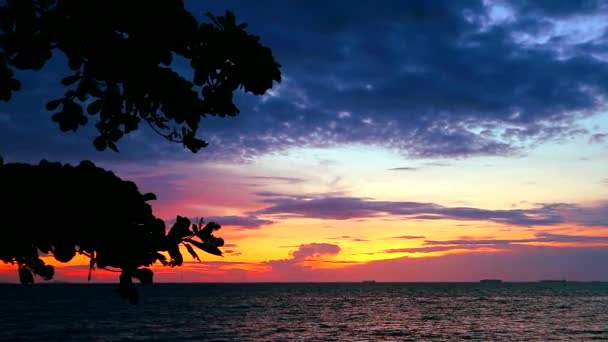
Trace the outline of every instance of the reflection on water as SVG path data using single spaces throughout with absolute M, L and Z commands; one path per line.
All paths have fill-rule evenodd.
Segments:
M 112 292 L 114 285 L 43 285 L 27 287 L 8 285 L 0 285 L 0 340 L 7 341 L 226 341 L 346 340 L 350 341 L 479 340 L 608 340 L 608 283 L 525 284 L 404 284 L 370 283 L 359 284 L 157 284 L 141 288 L 142 300 L 140 305 L 130 306 Z

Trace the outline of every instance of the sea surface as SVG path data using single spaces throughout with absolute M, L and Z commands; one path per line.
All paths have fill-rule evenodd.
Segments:
M 141 302 L 137 305 L 129 305 L 114 292 L 115 284 L 43 284 L 31 286 L 0 285 L 0 341 L 396 341 L 561 341 L 608 340 L 608 283 L 569 283 L 514 283 L 492 284 L 465 283 L 346 283 L 264 284 L 159 284 L 140 286 Z

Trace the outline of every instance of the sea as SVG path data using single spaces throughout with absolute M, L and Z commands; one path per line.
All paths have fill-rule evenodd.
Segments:
M 242 284 L 163 284 L 139 285 L 140 303 L 132 306 L 117 295 L 114 284 L 43 284 L 28 286 L 0 284 L 0 341 L 314 341 L 577 341 L 608 340 L 608 283 L 501 283 L 495 284 L 473 283 L 379 283 L 278 283 Z

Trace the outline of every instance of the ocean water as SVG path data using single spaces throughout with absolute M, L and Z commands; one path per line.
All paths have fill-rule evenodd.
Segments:
M 49 284 L 29 286 L 0 285 L 0 341 L 420 341 L 450 341 L 467 340 L 490 341 L 573 341 L 608 340 L 608 283 L 515 283 L 493 284 L 453 283 L 331 283 L 308 283 L 304 284 L 157 284 L 140 287 L 140 305 L 129 305 L 113 292 L 115 285 L 85 284 Z

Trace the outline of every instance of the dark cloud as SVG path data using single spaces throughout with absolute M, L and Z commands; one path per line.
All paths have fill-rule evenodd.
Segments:
M 375 144 L 396 148 L 413 156 L 461 156 L 481 154 L 511 154 L 532 143 L 565 138 L 586 132 L 573 124 L 580 113 L 598 110 L 604 105 L 599 96 L 607 89 L 608 65 L 583 50 L 581 44 L 557 45 L 554 40 L 532 45 L 518 38 L 525 35 L 532 37 L 551 29 L 554 21 L 567 20 L 578 15 L 593 15 L 593 5 L 579 3 L 567 6 L 521 2 L 509 6 L 508 20 L 500 19 L 501 4 L 478 1 L 390 1 L 378 6 L 374 1 L 360 1 L 357 6 L 331 5 L 314 1 L 296 5 L 269 1 L 263 4 L 233 1 L 233 7 L 273 48 L 288 78 L 274 93 L 263 100 L 246 102 L 251 114 L 240 125 L 261 133 L 256 136 L 243 137 L 249 152 L 260 153 L 292 146 L 322 146 L 353 142 Z M 217 134 L 218 141 L 243 141 L 234 138 L 234 133 L 223 131 Z
M 250 23 L 249 30 L 260 35 L 263 43 L 271 47 L 286 77 L 283 83 L 261 98 L 238 93 L 235 97 L 242 114 L 234 118 L 211 118 L 203 120 L 200 135 L 211 142 L 210 147 L 194 156 L 181 148 L 165 142 L 145 127 L 120 143 L 121 153 L 97 153 L 90 144 L 94 134 L 92 125 L 75 133 L 60 133 L 44 109 L 45 100 L 64 92 L 57 82 L 66 69 L 57 58 L 43 73 L 20 73 L 24 90 L 8 104 L 0 103 L 0 152 L 9 160 L 35 160 L 41 158 L 72 160 L 89 158 L 115 160 L 188 159 L 239 159 L 298 146 L 329 146 L 353 143 L 381 145 L 417 157 L 455 157 L 477 155 L 506 155 L 517 153 L 534 144 L 554 139 L 563 139 L 586 133 L 575 124 L 579 118 L 604 107 L 602 96 L 608 89 L 608 64 L 599 56 L 608 51 L 606 34 L 600 26 L 582 40 L 573 29 L 565 33 L 555 29 L 560 22 L 593 24 L 589 18 L 606 6 L 604 1 L 575 1 L 384 1 L 380 7 L 376 1 L 361 0 L 354 7 L 338 2 L 233 1 L 229 3 L 239 19 Z M 187 7 L 202 20 L 207 9 L 218 14 L 225 10 L 226 3 L 189 1 Z
M 385 215 L 401 216 L 405 218 L 423 220 L 446 220 L 488 221 L 497 223 L 522 226 L 547 225 L 552 225 L 566 222 L 565 214 L 574 212 L 581 217 L 574 217 L 570 219 L 587 224 L 596 224 L 607 216 L 600 211 L 597 218 L 591 212 L 587 213 L 585 209 L 572 204 L 540 204 L 536 207 L 528 209 L 493 210 L 465 207 L 447 207 L 432 203 L 391 201 L 378 201 L 370 198 L 348 197 L 282 197 L 268 197 L 262 202 L 269 203 L 269 207 L 250 213 L 254 215 L 271 215 L 284 218 L 293 217 L 300 217 L 341 220 L 377 217 Z

